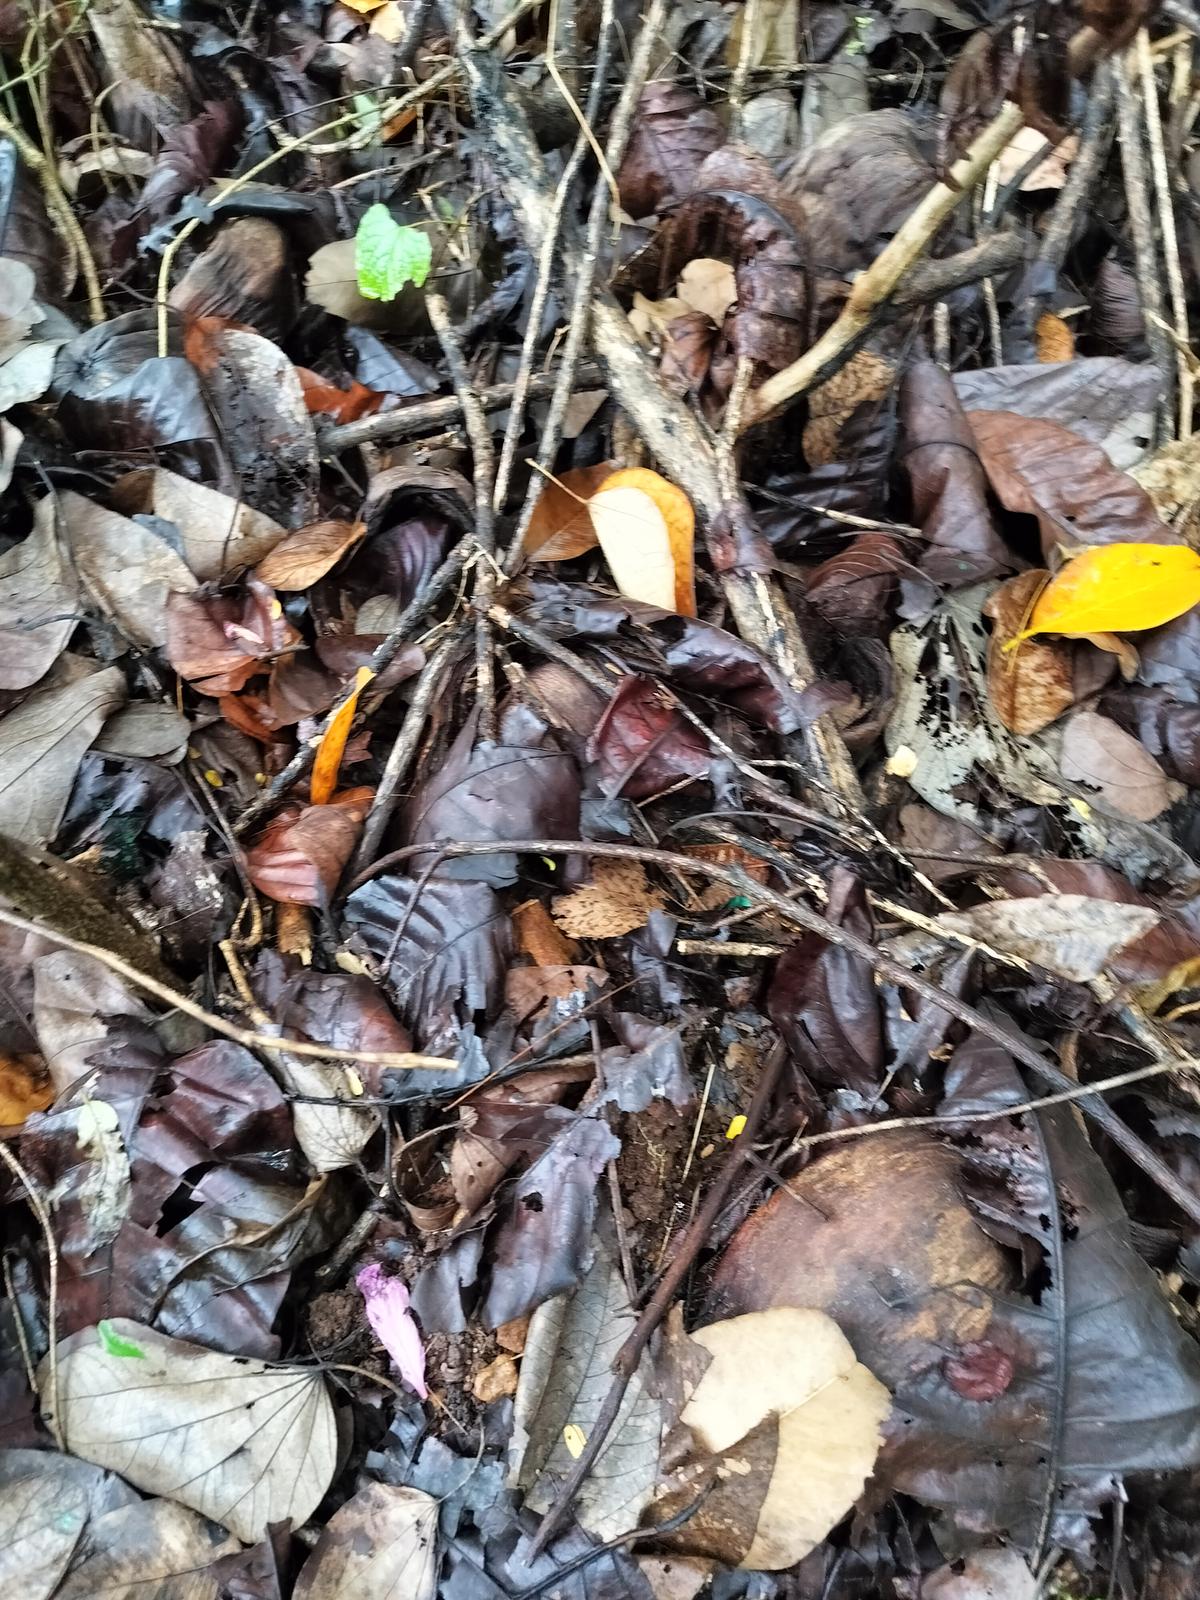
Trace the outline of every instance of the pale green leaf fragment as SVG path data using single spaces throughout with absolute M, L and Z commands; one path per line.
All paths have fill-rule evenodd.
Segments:
M 114 1357 L 134 1359 L 145 1359 L 145 1352 L 135 1343 L 120 1336 L 106 1318 L 96 1324 L 100 1342 L 106 1354 Z
M 431 266 L 432 248 L 430 238 L 419 229 L 397 223 L 383 204 L 377 203 L 370 207 L 360 221 L 355 240 L 355 264 L 358 290 L 364 298 L 385 301 L 393 300 L 409 283 L 419 288 L 425 283 Z

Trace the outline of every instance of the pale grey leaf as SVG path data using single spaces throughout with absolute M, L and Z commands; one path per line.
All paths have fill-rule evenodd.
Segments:
M 437 1542 L 438 1500 L 417 1489 L 373 1482 L 358 1492 L 330 1518 L 296 1582 L 293 1600 L 433 1600 L 437 1584 Z
M 57 834 L 82 758 L 107 718 L 125 698 L 125 679 L 119 668 L 111 667 L 56 687 L 36 692 L 0 722 L 0 811 L 4 832 L 26 843 L 42 846 Z
M 1145 935 L 1160 922 L 1160 914 L 1152 908 L 1073 894 L 1046 894 L 984 903 L 964 913 L 943 913 L 936 919 L 939 925 L 1076 982 L 1087 982 L 1102 975 L 1118 952 Z
M 223 1587 L 212 1571 L 213 1562 L 240 1549 L 239 1543 L 210 1521 L 176 1503 L 160 1498 L 125 1506 L 94 1519 L 89 1527 L 86 1550 L 55 1595 L 55 1600 L 165 1600 L 219 1600 Z
M 76 568 L 99 604 L 134 642 L 144 646 L 162 647 L 166 641 L 165 610 L 168 596 L 173 591 L 190 592 L 197 587 L 196 580 L 182 556 L 152 528 L 101 506 L 70 490 L 60 496 L 61 516 Z
M 234 568 L 254 566 L 284 537 L 286 531 L 279 523 L 241 501 L 159 467 L 153 474 L 153 513 L 175 524 L 181 536 L 183 557 L 193 576 L 203 581 L 219 578 Z
M 133 1492 L 99 1467 L 53 1451 L 15 1449 L 0 1451 L 0 1593 L 26 1600 L 51 1600 L 93 1516 L 133 1498 Z
M 76 624 L 77 596 L 75 582 L 61 559 L 55 532 L 55 496 L 47 495 L 35 506 L 33 526 L 27 537 L 0 556 L 0 688 L 14 690 L 32 686 L 46 673 L 61 652 Z

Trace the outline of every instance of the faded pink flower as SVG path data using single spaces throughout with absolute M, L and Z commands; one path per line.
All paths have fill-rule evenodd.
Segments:
M 358 1271 L 356 1282 L 364 1297 L 367 1319 L 374 1333 L 388 1352 L 402 1379 L 423 1399 L 428 1395 L 425 1379 L 425 1355 L 420 1334 L 409 1309 L 409 1294 L 401 1278 L 384 1276 L 380 1265 L 369 1265 Z

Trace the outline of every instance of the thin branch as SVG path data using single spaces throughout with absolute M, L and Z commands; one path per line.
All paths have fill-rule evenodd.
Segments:
M 1191 365 L 1186 354 L 1190 340 L 1187 303 L 1176 226 L 1171 179 L 1168 171 L 1154 62 L 1151 54 L 1148 30 L 1144 27 L 1139 29 L 1133 53 L 1140 73 L 1145 120 L 1164 264 L 1177 343 L 1176 352 L 1178 388 L 1178 438 L 1187 438 L 1192 434 L 1195 386 Z
M 59 1288 L 59 1259 L 48 1207 L 37 1184 L 4 1140 L 0 1139 L 0 1157 L 23 1188 L 46 1241 L 48 1256 L 48 1286 L 47 1309 L 48 1351 L 51 1405 L 48 1420 L 51 1431 L 60 1451 L 66 1452 L 68 1447 L 60 1406 L 57 1327 Z M 19 1314 L 14 1306 L 14 1316 Z

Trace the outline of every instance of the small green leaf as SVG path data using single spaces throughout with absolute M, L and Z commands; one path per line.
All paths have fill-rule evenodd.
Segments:
M 749 898 L 739 895 L 731 898 L 726 902 L 726 909 L 741 910 L 749 909 L 753 903 Z
M 424 284 L 431 266 L 432 248 L 430 238 L 418 229 L 397 223 L 383 204 L 376 203 L 370 207 L 360 221 L 355 240 L 355 261 L 358 290 L 365 299 L 391 301 L 410 283 L 419 288 Z
M 98 1322 L 97 1329 L 101 1344 L 106 1354 L 121 1358 L 145 1359 L 145 1352 L 137 1345 L 117 1334 L 110 1321 L 105 1319 Z

